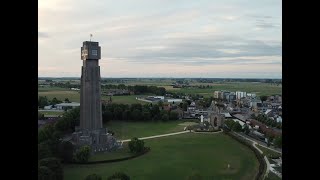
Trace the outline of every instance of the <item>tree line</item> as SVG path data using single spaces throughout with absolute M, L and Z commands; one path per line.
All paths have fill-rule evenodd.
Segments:
M 44 108 L 44 106 L 53 105 L 53 106 L 57 104 L 61 103 L 63 102 L 55 97 L 51 100 L 47 100 L 49 99 L 45 96 L 39 96 L 38 99 L 38 104 L 39 108 Z M 64 102 L 70 103 L 70 102 L 68 98 L 65 98 Z
M 263 114 L 259 114 L 257 117 L 254 113 L 253 115 L 252 113 L 251 118 L 256 120 L 268 126 L 273 127 L 280 129 L 282 129 L 282 122 L 277 122 L 277 121 L 270 118 L 267 115 Z
M 147 104 L 143 105 L 139 104 L 130 104 L 132 105 L 124 104 L 110 104 L 102 105 L 102 118 L 104 123 L 105 123 L 111 120 L 124 121 L 156 121 L 161 120 L 163 121 L 176 120 L 180 117 L 178 117 L 178 113 L 173 111 L 167 111 L 163 109 L 163 104 L 159 102 L 160 106 L 157 104 Z

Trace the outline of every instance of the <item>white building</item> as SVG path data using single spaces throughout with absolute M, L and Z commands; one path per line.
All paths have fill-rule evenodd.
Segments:
M 75 108 L 80 106 L 80 103 L 74 102 L 70 102 L 72 103 L 63 103 L 57 104 L 55 105 L 57 110 L 63 110 L 68 107 Z
M 242 97 L 246 97 L 246 92 L 236 91 L 236 99 L 241 99 Z
M 247 93 L 247 96 L 250 97 L 255 98 L 256 96 L 256 94 L 254 93 Z
M 164 100 L 164 96 L 151 96 L 154 98 Z
M 279 115 L 276 119 L 277 122 L 282 122 L 282 117 L 280 116 Z
M 50 106 L 44 106 L 44 110 L 51 110 L 52 109 L 52 105 L 48 105 Z
M 173 103 L 178 103 L 182 102 L 182 99 L 166 99 L 167 102 L 171 103 L 175 102 Z

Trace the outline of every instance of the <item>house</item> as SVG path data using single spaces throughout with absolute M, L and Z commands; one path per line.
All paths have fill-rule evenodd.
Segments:
M 44 110 L 50 110 L 54 107 L 51 105 L 47 105 L 49 106 L 44 106 Z
M 80 107 L 80 103 L 74 102 L 70 102 L 72 103 L 63 103 L 57 104 L 55 105 L 57 110 L 62 110 L 69 109 L 73 108 L 71 109 L 78 107 Z
M 262 123 L 258 121 L 253 119 L 249 119 L 251 125 L 254 126 L 259 126 L 259 130 L 267 136 L 274 136 L 272 137 L 281 136 L 282 134 L 282 130 L 274 128 L 269 127 Z

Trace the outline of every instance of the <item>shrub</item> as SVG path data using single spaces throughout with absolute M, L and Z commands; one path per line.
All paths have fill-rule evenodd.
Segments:
M 48 158 L 42 159 L 39 161 L 39 166 L 45 166 L 50 169 L 53 173 L 52 177 L 53 177 L 54 180 L 62 180 L 63 178 L 63 168 L 59 159 L 52 157 Z M 42 172 L 46 172 L 48 175 L 49 171 L 45 170 L 45 168 L 42 168 Z
M 39 166 L 38 169 L 38 180 L 53 180 L 54 178 L 54 174 L 48 167 L 44 166 Z
M 111 176 L 108 177 L 107 180 L 130 180 L 130 177 L 124 173 L 122 172 L 117 172 L 115 173 Z
M 90 147 L 86 145 L 87 146 L 82 146 L 81 148 L 76 151 L 75 156 L 75 160 L 78 162 L 88 162 L 88 160 L 90 156 Z
M 130 151 L 130 152 L 135 153 L 139 153 L 143 151 L 144 149 L 144 141 L 142 140 L 137 139 L 139 138 L 134 137 L 134 139 L 133 137 L 129 143 L 128 143 Z

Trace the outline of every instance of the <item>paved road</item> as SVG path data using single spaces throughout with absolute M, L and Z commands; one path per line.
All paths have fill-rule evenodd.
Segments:
M 141 140 L 147 139 L 150 139 L 155 138 L 169 136 L 176 135 L 185 133 L 189 133 L 191 131 L 183 131 L 179 132 L 171 133 L 159 135 L 145 137 L 137 138 Z M 131 141 L 131 139 L 128 139 L 124 140 L 119 140 L 122 142 L 127 142 Z
M 268 149 L 279 153 L 282 154 L 282 150 L 278 148 L 272 148 L 267 146 L 266 143 L 263 142 L 255 139 L 249 136 L 242 134 L 234 132 L 236 133 L 236 134 L 252 142 L 254 142 L 258 144 L 263 147 Z

